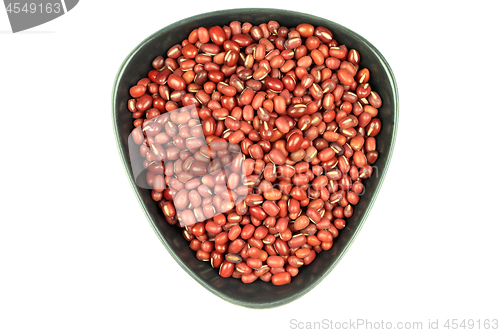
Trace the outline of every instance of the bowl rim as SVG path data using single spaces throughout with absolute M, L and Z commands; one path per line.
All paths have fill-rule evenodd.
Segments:
M 265 309 L 279 307 L 294 301 L 300 298 L 309 292 L 325 279 L 339 263 L 355 241 L 365 223 L 378 195 L 387 174 L 395 147 L 399 120 L 399 93 L 394 73 L 382 53 L 371 43 L 362 36 L 342 25 L 328 19 L 310 14 L 275 8 L 238 8 L 232 9 L 212 11 L 188 17 L 172 23 L 158 30 L 140 42 L 125 58 L 122 62 L 115 77 L 112 90 L 112 124 L 119 155 L 134 194 L 156 235 L 173 258 L 182 269 L 198 283 L 215 295 L 223 300 L 238 306 L 249 308 Z M 134 180 L 120 145 L 120 136 L 117 124 L 117 111 L 115 106 L 118 95 L 119 83 L 128 65 L 138 51 L 153 39 L 167 31 L 180 25 L 217 15 L 235 15 L 257 13 L 263 10 L 274 13 L 300 15 L 305 23 L 312 20 L 327 22 L 330 27 L 334 26 L 336 31 L 341 31 L 352 36 L 367 47 L 376 57 L 389 77 L 389 84 L 394 96 L 393 118 L 394 122 L 387 159 L 379 178 L 379 185 L 375 187 L 373 194 L 359 221 L 358 226 L 336 259 L 325 272 L 307 287 L 289 297 L 272 302 L 251 303 L 223 296 L 198 276 L 177 256 L 166 242 L 139 194 Z

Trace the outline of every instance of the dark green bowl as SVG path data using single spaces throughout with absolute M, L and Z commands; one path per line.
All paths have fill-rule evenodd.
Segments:
M 253 8 L 218 11 L 195 16 L 179 21 L 160 30 L 141 42 L 127 57 L 120 67 L 114 84 L 112 98 L 112 113 L 114 129 L 119 152 L 133 189 L 150 223 L 160 240 L 180 266 L 194 279 L 214 294 L 236 305 L 253 308 L 270 308 L 288 303 L 304 295 L 313 288 L 330 273 L 346 252 L 356 237 L 364 223 L 379 191 L 388 168 L 395 142 L 398 117 L 398 96 L 395 78 L 388 64 L 380 52 L 366 40 L 354 32 L 338 24 L 325 19 L 301 13 L 278 9 Z M 198 261 L 181 233 L 182 229 L 168 224 L 157 204 L 151 199 L 150 190 L 139 187 L 135 182 L 132 173 L 131 159 L 128 146 L 128 136 L 133 128 L 131 114 L 127 108 L 128 90 L 141 78 L 146 76 L 151 67 L 152 60 L 159 55 L 165 55 L 167 50 L 173 45 L 182 42 L 194 28 L 202 26 L 227 25 L 234 20 L 259 24 L 274 20 L 287 27 L 296 26 L 301 23 L 309 23 L 315 26 L 323 26 L 331 30 L 338 43 L 359 51 L 361 56 L 360 68 L 367 67 L 371 74 L 370 82 L 372 89 L 379 93 L 383 101 L 378 117 L 382 120 L 382 130 L 377 137 L 379 157 L 375 165 L 374 175 L 365 182 L 366 190 L 354 210 L 354 215 L 348 219 L 346 228 L 341 231 L 331 250 L 320 253 L 312 264 L 301 268 L 299 273 L 290 284 L 278 287 L 258 280 L 251 284 L 244 284 L 239 280 L 231 278 L 226 279 L 219 277 L 218 270 L 212 268 L 209 263 Z

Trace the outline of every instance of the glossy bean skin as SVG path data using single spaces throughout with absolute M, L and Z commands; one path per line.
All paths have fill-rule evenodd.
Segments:
M 267 264 L 269 267 L 273 267 L 277 268 L 282 267 L 285 265 L 285 260 L 283 257 L 279 256 L 269 256 L 267 259 Z
M 281 272 L 283 273 L 274 274 L 272 277 L 272 283 L 275 285 L 279 286 L 287 284 L 291 282 L 291 275 L 287 272 Z
M 235 267 L 235 265 L 236 264 L 225 261 L 220 266 L 219 274 L 221 277 L 226 278 L 231 277 L 232 273 L 233 274 Z
M 179 44 L 170 47 L 166 54 L 157 56 L 150 64 L 152 68 L 136 84 L 129 87 L 130 98 L 127 103 L 133 125 L 131 140 L 144 160 L 142 164 L 147 171 L 146 181 L 151 190 L 151 198 L 158 203 L 168 224 L 184 228 L 182 233 L 198 260 L 207 261 L 225 278 L 238 278 L 244 283 L 253 283 L 257 278 L 278 285 L 290 283 L 304 265 L 312 264 L 319 252 L 331 249 L 336 238 L 347 225 L 365 191 L 363 182 L 373 175 L 378 158 L 377 139 L 384 129 L 377 113 L 384 108 L 381 97 L 370 83 L 370 69 L 360 65 L 363 54 L 334 40 L 330 30 L 305 23 L 289 28 L 272 21 L 254 26 L 250 23 L 233 21 L 226 25 L 196 28 Z

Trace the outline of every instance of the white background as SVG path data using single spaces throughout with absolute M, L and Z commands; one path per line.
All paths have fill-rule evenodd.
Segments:
M 498 131 L 500 127 L 498 45 L 499 23 L 494 1 L 448 2 L 310 1 L 271 4 L 324 17 L 348 27 L 371 41 L 385 56 L 395 73 L 400 93 L 400 121 L 396 147 L 388 175 L 363 230 L 343 260 L 324 281 L 304 297 L 285 306 L 268 310 L 253 310 L 234 306 L 206 291 L 175 263 L 150 227 L 132 191 L 119 158 L 111 123 L 111 93 L 113 80 L 121 62 L 139 42 L 162 27 L 195 14 L 247 4 L 235 1 L 218 5 L 213 0 L 197 3 L 147 0 L 131 2 L 85 0 L 61 18 L 27 31 L 12 35 L 5 11 L 0 10 L 1 145 L 0 276 L 0 332 L 192 332 L 204 329 L 244 332 L 292 331 L 289 321 L 350 320 L 419 321 L 438 320 L 441 327 L 446 319 L 500 319 L 499 254 L 500 220 L 498 216 Z M 251 1 L 253 7 L 268 7 L 269 1 Z

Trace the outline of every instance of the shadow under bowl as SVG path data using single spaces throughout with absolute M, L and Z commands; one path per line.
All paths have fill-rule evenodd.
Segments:
M 112 96 L 112 117 L 119 153 L 133 189 L 146 216 L 160 240 L 180 266 L 193 278 L 211 292 L 227 301 L 237 305 L 252 308 L 270 308 L 286 304 L 306 294 L 331 272 L 344 255 L 357 236 L 367 217 L 383 182 L 395 144 L 398 116 L 398 96 L 395 78 L 388 64 L 380 52 L 364 38 L 352 31 L 329 20 L 302 13 L 278 9 L 251 8 L 217 11 L 191 17 L 172 24 L 156 32 L 143 41 L 129 54 L 122 64 L 115 79 Z M 378 159 L 374 165 L 374 175 L 365 181 L 365 192 L 355 207 L 353 216 L 347 220 L 346 226 L 335 240 L 331 250 L 321 252 L 311 265 L 302 267 L 299 273 L 288 285 L 278 286 L 258 280 L 251 284 L 243 284 L 239 279 L 219 277 L 217 269 L 213 269 L 209 263 L 197 260 L 187 241 L 182 237 L 182 229 L 168 224 L 157 203 L 151 199 L 150 190 L 138 186 L 134 180 L 128 144 L 128 138 L 133 128 L 131 114 L 128 110 L 129 89 L 152 69 L 151 62 L 157 55 L 164 55 L 171 46 L 182 42 L 194 28 L 202 26 L 226 25 L 235 20 L 256 25 L 274 20 L 287 27 L 292 27 L 302 23 L 309 23 L 316 27 L 323 26 L 331 30 L 335 39 L 340 44 L 358 50 L 361 56 L 360 68 L 368 68 L 370 72 L 370 84 L 373 90 L 379 93 L 383 101 L 378 117 L 382 123 L 382 129 L 377 138 Z

